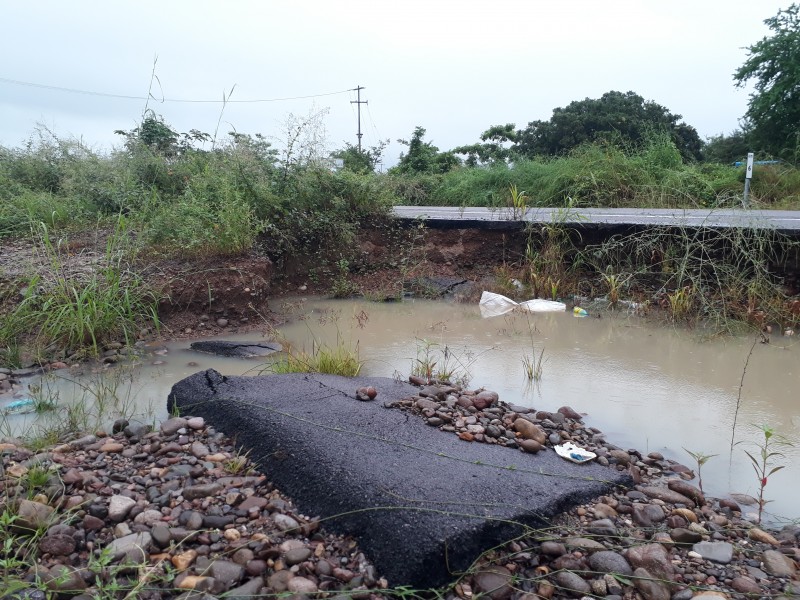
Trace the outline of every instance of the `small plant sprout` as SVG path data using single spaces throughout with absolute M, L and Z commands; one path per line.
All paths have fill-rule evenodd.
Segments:
M 701 492 L 703 492 L 702 475 L 702 466 L 709 460 L 714 457 L 719 456 L 716 454 L 708 455 L 700 451 L 695 452 L 688 449 L 684 447 L 683 449 L 696 461 L 697 467 L 698 482 L 698 486 Z
M 233 475 L 248 474 L 248 475 L 254 470 L 250 462 L 250 450 L 243 452 L 240 450 L 224 463 L 225 470 Z
M 551 300 L 556 301 L 558 298 L 558 292 L 561 281 L 560 279 L 555 279 L 548 277 L 547 281 L 547 285 L 549 289 L 550 295 Z
M 608 301 L 611 307 L 615 308 L 621 298 L 620 294 L 623 287 L 630 278 L 630 276 L 612 272 L 610 264 L 605 273 L 601 274 L 608 290 L 607 295 Z
M 786 466 L 781 464 L 776 465 L 774 460 L 786 456 L 781 452 L 774 449 L 794 446 L 789 440 L 775 432 L 771 426 L 765 424 L 757 427 L 763 435 L 763 439 L 757 442 L 750 442 L 760 451 L 755 455 L 745 450 L 758 479 L 758 509 L 757 522 L 761 523 L 764 506 L 770 501 L 765 499 L 764 493 L 769 477 Z

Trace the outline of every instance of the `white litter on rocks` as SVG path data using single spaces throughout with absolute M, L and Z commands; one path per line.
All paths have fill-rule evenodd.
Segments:
M 556 453 L 563 458 L 575 463 L 584 463 L 592 460 L 598 456 L 594 453 L 583 448 L 577 446 L 570 442 L 565 443 L 560 445 L 554 446 Z

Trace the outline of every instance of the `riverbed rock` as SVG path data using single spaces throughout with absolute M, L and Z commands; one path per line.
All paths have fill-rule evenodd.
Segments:
M 148 559 L 152 541 L 151 533 L 145 532 L 139 533 L 133 533 L 116 539 L 109 543 L 107 547 L 115 561 L 132 564 L 144 564 Z
M 51 524 L 54 512 L 54 508 L 43 503 L 26 499 L 22 499 L 19 504 L 17 511 L 17 519 L 13 524 L 15 528 L 32 531 L 44 528 Z
M 87 588 L 83 575 L 83 571 L 66 565 L 54 565 L 54 566 L 39 573 L 39 575 L 42 581 L 50 591 L 69 596 L 73 596 Z
M 547 436 L 541 427 L 531 422 L 527 418 L 519 417 L 514 422 L 513 426 L 515 431 L 517 431 L 523 439 L 528 439 L 536 441 L 539 445 L 544 445 L 547 440 Z
M 705 504 L 705 498 L 703 493 L 695 486 L 685 481 L 678 479 L 670 479 L 668 482 L 668 488 L 673 491 L 678 493 L 693 500 L 696 505 L 701 506 Z
M 795 562 L 785 555 L 775 550 L 767 550 L 762 553 L 761 558 L 765 571 L 771 575 L 778 577 L 793 577 L 797 572 L 797 568 Z
M 731 562 L 733 555 L 733 547 L 731 543 L 719 541 L 716 542 L 706 541 L 695 543 L 692 549 L 703 558 L 718 563 L 727 564 Z
M 634 578 L 634 584 L 636 588 L 645 600 L 670 600 L 671 593 L 667 584 L 655 578 L 650 572 L 645 569 L 640 567 L 635 570 L 633 574 Z
M 591 554 L 589 558 L 589 564 L 592 570 L 604 573 L 615 573 L 626 576 L 632 575 L 633 570 L 628 562 L 623 556 L 616 552 L 604 550 Z
M 120 495 L 115 495 L 110 498 L 108 509 L 108 518 L 113 521 L 118 522 L 123 521 L 131 510 L 136 504 L 135 500 L 129 497 Z
M 491 566 L 491 567 L 479 570 L 474 577 L 474 582 L 477 590 L 485 594 L 493 600 L 504 600 L 510 596 L 514 591 L 511 584 L 512 578 L 512 574 L 507 568 L 500 566 Z
M 72 535 L 56 534 L 53 535 L 47 535 L 42 538 L 39 543 L 39 548 L 40 552 L 57 556 L 68 556 L 76 549 L 76 541 Z
M 780 544 L 779 540 L 776 537 L 765 531 L 756 527 L 750 529 L 748 533 L 749 538 L 758 542 L 769 544 L 773 546 L 779 546 Z
M 577 574 L 570 571 L 560 571 L 555 575 L 554 579 L 557 586 L 573 597 L 581 597 L 591 593 L 591 587 L 587 581 Z
M 642 544 L 628 549 L 625 553 L 625 557 L 634 568 L 640 568 L 644 569 L 659 579 L 670 580 L 674 572 L 674 568 L 671 561 L 669 553 L 665 547 L 661 544 Z
M 643 486 L 640 491 L 650 498 L 658 499 L 671 504 L 682 504 L 691 507 L 695 507 L 695 501 L 684 495 L 664 487 L 656 486 Z

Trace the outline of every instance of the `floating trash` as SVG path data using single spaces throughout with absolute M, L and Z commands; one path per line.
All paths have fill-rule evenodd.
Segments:
M 583 448 L 577 446 L 570 442 L 569 442 L 553 447 L 558 455 L 565 459 L 579 464 L 591 461 L 597 456 L 596 454 Z
M 0 413 L 4 415 L 21 414 L 26 414 L 34 412 L 35 405 L 34 400 L 27 398 L 14 401 L 0 408 Z
M 588 312 L 584 309 L 576 306 L 573 310 L 573 314 L 578 317 L 584 317 L 588 316 Z
M 541 299 L 534 299 L 519 303 L 502 295 L 487 291 L 483 291 L 479 304 L 482 317 L 486 318 L 503 315 L 517 309 L 522 309 L 531 312 L 561 312 L 566 310 L 566 306 L 564 303 Z

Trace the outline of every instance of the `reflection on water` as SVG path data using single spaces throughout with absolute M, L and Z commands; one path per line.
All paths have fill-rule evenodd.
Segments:
M 552 411 L 566 404 L 586 414 L 585 422 L 602 430 L 613 444 L 646 452 L 656 451 L 693 467 L 693 460 L 683 449 L 719 455 L 707 462 L 703 470 L 705 490 L 718 496 L 732 491 L 756 495 L 758 483 L 743 449 L 759 437 L 755 425 L 768 424 L 793 442 L 800 442 L 800 402 L 796 391 L 800 382 L 800 350 L 794 338 L 774 337 L 769 344 L 755 344 L 742 385 L 738 416 L 736 410 L 742 372 L 753 341 L 750 337 L 700 342 L 693 333 L 652 325 L 635 318 L 575 318 L 571 313 L 515 314 L 482 320 L 477 306 L 415 300 L 398 303 L 372 303 L 365 301 L 311 300 L 297 312 L 306 316 L 278 329 L 294 346 L 310 349 L 314 340 L 334 344 L 337 338 L 359 345 L 364 364 L 362 375 L 406 377 L 426 349 L 441 367 L 446 347 L 449 366 L 469 372 L 471 386 L 493 389 L 506 401 Z M 166 417 L 165 398 L 174 382 L 196 371 L 212 367 L 227 375 L 253 373 L 260 369 L 260 362 L 206 356 L 188 350 L 188 342 L 171 343 L 163 365 L 143 368 L 132 389 L 138 413 L 155 406 L 155 420 Z M 773 476 L 766 487 L 767 511 L 785 517 L 800 517 L 800 509 L 793 500 L 794 483 L 800 476 L 800 447 L 789 448 L 781 460 L 788 467 Z M 522 357 L 545 349 L 542 379 L 532 386 L 524 375 Z M 255 334 L 224 339 L 258 339 Z M 736 429 L 731 452 L 734 417 Z

